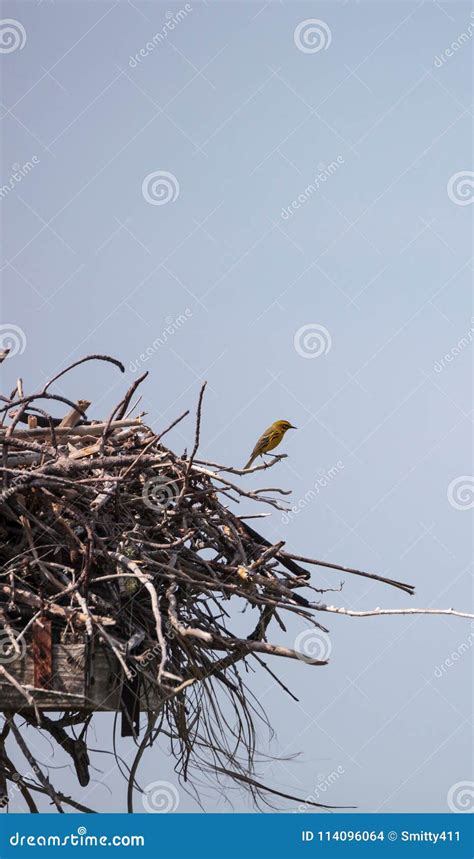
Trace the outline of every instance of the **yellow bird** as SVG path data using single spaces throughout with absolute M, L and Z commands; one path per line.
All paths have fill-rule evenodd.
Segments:
M 244 467 L 246 469 L 250 468 L 256 458 L 268 452 L 278 446 L 288 429 L 292 428 L 297 429 L 288 420 L 277 420 L 268 428 L 263 433 L 258 440 L 247 463 Z

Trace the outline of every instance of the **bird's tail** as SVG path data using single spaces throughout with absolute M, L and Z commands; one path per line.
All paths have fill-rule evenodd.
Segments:
M 244 467 L 244 470 L 250 468 L 255 460 L 256 459 L 256 455 L 252 455 Z

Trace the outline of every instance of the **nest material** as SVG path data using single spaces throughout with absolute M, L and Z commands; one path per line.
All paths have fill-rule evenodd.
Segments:
M 85 416 L 86 400 L 75 403 L 49 391 L 60 374 L 37 393 L 26 397 L 20 381 L 12 395 L 3 398 L 4 425 L 1 434 L 3 489 L 0 495 L 0 621 L 10 646 L 17 651 L 36 620 L 49 617 L 60 640 L 97 639 L 115 655 L 123 670 L 125 715 L 137 730 L 133 701 L 139 697 L 140 678 L 153 688 L 155 703 L 129 775 L 129 808 L 136 783 L 135 772 L 144 750 L 160 733 L 169 737 L 178 772 L 186 779 L 191 763 L 246 784 L 257 798 L 267 789 L 254 778 L 255 719 L 267 719 L 243 682 L 242 667 L 271 671 L 261 658 L 271 656 L 298 658 L 296 650 L 268 641 L 267 633 L 272 620 L 284 630 L 284 613 L 298 615 L 306 625 L 326 629 L 316 618 L 323 605 L 308 598 L 309 572 L 284 551 L 282 541 L 272 545 L 229 507 L 233 501 L 249 499 L 282 509 L 282 489 L 247 490 L 236 484 L 234 475 L 243 471 L 198 460 L 203 387 L 197 409 L 194 446 L 190 454 L 177 455 L 163 444 L 163 436 L 188 413 L 157 434 L 138 418 L 130 417 L 135 391 L 145 376 L 138 379 L 105 422 L 89 422 Z M 58 733 L 81 718 L 69 712 L 58 724 L 38 711 L 33 688 L 22 692 L 29 718 L 59 742 Z M 12 765 L 5 752 L 5 738 L 11 729 L 17 737 L 17 728 L 10 714 L 0 741 L 0 763 L 5 777 L 11 778 Z M 63 800 L 44 775 L 24 789 L 47 793 L 58 806 Z M 51 399 L 72 409 L 60 422 L 45 409 Z M 236 611 L 247 610 L 247 635 L 234 633 Z M 327 659 L 304 655 L 304 661 L 321 667 Z M 66 743 L 61 744 L 77 763 L 78 748 Z M 124 368 L 108 356 L 90 356 L 82 361 L 105 360 Z M 412 586 L 371 575 L 409 592 Z M 2 680 L 15 681 L 4 667 Z M 88 761 L 81 746 L 83 774 Z

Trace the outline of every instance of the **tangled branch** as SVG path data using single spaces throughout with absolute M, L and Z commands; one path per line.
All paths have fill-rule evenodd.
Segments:
M 21 381 L 9 397 L 1 397 L 2 490 L 0 494 L 0 613 L 2 652 L 8 656 L 9 670 L 0 665 L 0 696 L 5 697 L 8 686 L 22 699 L 15 712 L 52 738 L 72 759 L 81 785 L 89 782 L 87 732 L 93 714 L 105 701 L 77 710 L 55 686 L 54 670 L 45 686 L 18 682 L 18 668 L 33 644 L 39 648 L 38 677 L 48 675 L 48 642 L 102 648 L 115 662 L 120 693 L 123 735 L 133 736 L 138 745 L 134 764 L 121 766 L 129 781 L 128 806 L 133 811 L 133 793 L 141 790 L 136 777 L 142 754 L 161 736 L 168 736 L 177 771 L 186 782 L 191 768 L 246 785 L 257 803 L 281 794 L 256 779 L 256 720 L 270 723 L 245 683 L 244 672 L 254 663 L 287 689 L 263 660 L 270 657 L 299 659 L 302 653 L 267 638 L 273 620 L 284 630 L 283 615 L 288 613 L 327 633 L 320 616 L 332 612 L 353 615 L 402 613 L 406 610 L 361 612 L 326 605 L 310 596 L 325 592 L 309 584 L 310 573 L 302 564 L 317 565 L 378 581 L 412 594 L 414 586 L 366 572 L 288 553 L 282 540 L 272 545 L 234 511 L 243 500 L 283 510 L 284 489 L 246 489 L 229 477 L 274 468 L 282 457 L 245 471 L 198 459 L 204 386 L 199 397 L 192 454 L 177 454 L 163 444 L 163 435 L 187 416 L 187 412 L 157 434 L 139 417 L 130 417 L 129 405 L 145 374 L 132 385 L 106 421 L 89 421 L 84 410 L 87 400 L 76 403 L 49 391 L 74 366 L 97 359 L 124 369 L 116 359 L 94 355 L 78 361 L 55 376 L 36 394 L 25 395 Z M 30 766 L 37 766 L 8 706 L 0 704 L 6 712 L 6 727 L 0 738 L 0 786 L 13 779 L 16 772 L 4 746 L 8 735 L 14 737 Z M 39 766 L 33 778 L 21 780 L 21 791 L 31 811 L 35 808 L 32 791 L 48 796 L 59 812 L 63 804 L 92 811 L 57 791 Z M 46 716 L 40 702 L 46 686 L 64 715 L 54 720 Z M 59 402 L 72 408 L 67 420 L 54 418 L 37 403 Z M 244 610 L 248 619 L 247 635 L 235 633 L 236 612 Z M 140 709 L 148 712 L 148 727 L 140 741 Z M 302 655 L 305 662 L 321 668 L 327 659 Z M 79 738 L 74 732 L 77 724 L 84 725 Z

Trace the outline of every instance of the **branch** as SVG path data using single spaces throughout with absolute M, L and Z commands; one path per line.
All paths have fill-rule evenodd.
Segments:
M 102 422 L 93 424 L 81 425 L 74 427 L 56 427 L 55 432 L 56 436 L 62 438 L 66 436 L 101 436 L 104 430 L 108 428 L 108 422 Z M 12 439 L 6 439 L 6 431 L 0 431 L 0 443 L 8 440 L 10 444 L 15 439 L 24 439 L 49 438 L 51 433 L 50 428 L 37 428 L 30 430 L 24 430 L 16 431 Z M 142 425 L 139 418 L 134 419 L 126 419 L 114 421 L 110 424 L 110 428 L 114 429 L 135 426 L 139 429 Z
M 314 559 L 299 555 L 282 552 L 281 556 L 287 558 L 303 562 L 308 564 L 336 570 L 371 579 L 385 583 L 402 590 L 413 596 L 415 589 L 414 585 L 404 583 L 375 574 L 353 568 L 346 567 L 328 562 Z
M 44 394 L 52 384 L 72 369 L 86 362 L 94 360 L 98 360 L 114 364 L 123 374 L 125 371 L 125 366 L 119 361 L 109 356 L 105 355 L 94 354 L 94 355 L 87 356 L 73 363 L 49 380 L 43 389 Z
M 194 462 L 199 465 L 210 466 L 218 471 L 222 471 L 238 475 L 244 475 L 269 469 L 275 465 L 281 460 L 287 458 L 287 454 L 272 455 L 272 461 L 261 464 L 247 469 L 225 466 L 211 461 L 199 460 L 195 459 Z
M 9 716 L 7 716 L 7 721 L 15 737 L 16 741 L 24 756 L 37 776 L 43 787 L 55 805 L 59 813 L 64 813 L 56 792 L 49 780 L 40 769 L 35 759 L 29 750 L 22 736 L 13 719 Z
M 376 608 L 372 610 L 359 611 L 333 606 L 318 604 L 313 605 L 320 611 L 324 611 L 354 617 L 361 617 L 391 615 L 447 615 L 461 617 L 470 619 L 474 619 L 474 614 L 459 611 L 452 609 L 405 608 L 399 609 L 386 609 Z

